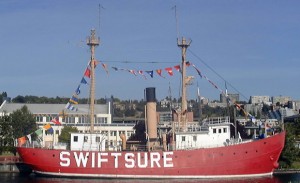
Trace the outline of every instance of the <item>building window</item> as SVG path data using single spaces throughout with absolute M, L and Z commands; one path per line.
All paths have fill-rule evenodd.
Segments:
M 108 135 L 108 131 L 102 131 L 101 133 L 107 136 Z
M 79 116 L 78 118 L 78 122 L 79 124 L 83 124 L 87 123 L 87 117 L 85 116 Z
M 119 131 L 119 137 L 121 134 L 125 134 L 125 131 Z
M 216 129 L 214 127 L 213 131 L 214 135 L 216 133 Z
M 110 134 L 110 136 L 116 136 L 117 132 L 118 131 L 111 131 Z
M 227 133 L 227 128 L 223 128 L 223 133 Z
M 73 116 L 69 116 L 65 118 L 65 123 L 74 124 L 75 122 L 75 117 Z
M 40 115 L 36 116 L 36 122 L 43 122 L 43 116 L 38 116 Z
M 46 117 L 46 122 L 50 122 L 52 118 L 53 117 L 47 116 Z
M 78 136 L 73 136 L 73 140 L 74 142 L 78 142 Z
M 96 123 L 101 124 L 107 124 L 107 118 L 105 117 L 97 117 L 96 119 Z
M 127 138 L 128 138 L 134 133 L 132 131 L 127 131 Z

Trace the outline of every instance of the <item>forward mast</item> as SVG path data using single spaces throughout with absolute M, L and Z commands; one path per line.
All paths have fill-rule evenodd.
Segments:
M 90 68 L 91 66 L 90 73 L 90 94 L 90 115 L 89 113 L 90 119 L 90 124 L 91 122 L 90 131 L 92 133 L 94 133 L 94 124 L 95 118 L 94 113 L 95 95 L 95 65 L 96 60 L 95 59 L 95 47 L 99 45 L 100 41 L 99 37 L 96 36 L 96 32 L 95 29 L 92 29 L 91 31 L 91 35 L 88 37 L 86 41 L 88 46 L 90 47 L 91 55 Z

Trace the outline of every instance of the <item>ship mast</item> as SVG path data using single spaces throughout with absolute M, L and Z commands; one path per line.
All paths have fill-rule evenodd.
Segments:
M 180 123 L 178 124 L 182 123 L 182 128 L 179 130 L 183 131 L 187 131 L 187 110 L 186 90 L 189 80 L 190 82 L 190 77 L 187 77 L 186 74 L 186 51 L 189 46 L 190 46 L 191 40 L 186 40 L 183 36 L 182 39 L 177 39 L 177 43 L 178 47 L 180 47 L 182 51 L 182 89 L 181 109 L 180 119 Z
M 90 70 L 90 91 L 90 124 L 91 122 L 90 131 L 92 133 L 94 133 L 94 119 L 95 121 L 94 113 L 95 95 L 95 65 L 95 47 L 99 45 L 100 40 L 96 35 L 96 31 L 93 29 L 92 28 L 90 37 L 87 38 L 87 44 L 90 48 L 91 53 Z

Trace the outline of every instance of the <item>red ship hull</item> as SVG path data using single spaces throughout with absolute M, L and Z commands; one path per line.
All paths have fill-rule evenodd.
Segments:
M 180 150 L 164 152 L 162 151 L 148 152 L 128 151 L 118 152 L 72 151 L 35 148 L 18 147 L 17 150 L 24 163 L 31 167 L 34 172 L 45 175 L 62 176 L 93 177 L 122 178 L 204 178 L 227 177 L 235 177 L 258 176 L 271 175 L 278 166 L 278 160 L 281 152 L 284 146 L 285 136 L 285 132 L 283 132 L 267 138 L 246 143 L 215 148 L 208 148 L 188 150 Z

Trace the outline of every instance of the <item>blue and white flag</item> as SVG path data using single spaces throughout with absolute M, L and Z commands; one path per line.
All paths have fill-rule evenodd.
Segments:
M 68 102 L 66 106 L 64 107 L 67 109 L 73 111 L 78 111 L 78 109 Z

